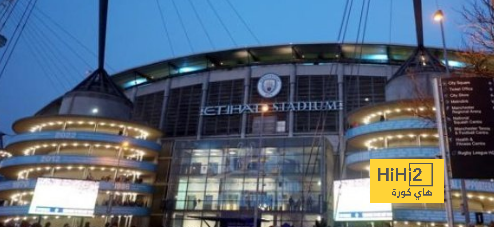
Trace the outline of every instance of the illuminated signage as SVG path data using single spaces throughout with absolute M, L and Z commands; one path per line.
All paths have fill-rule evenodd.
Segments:
M 370 172 L 371 185 L 370 190 L 370 203 L 444 203 L 444 160 L 440 159 L 371 159 Z
M 261 113 L 261 107 L 264 105 L 268 105 L 269 109 L 268 112 L 273 112 L 306 111 L 324 111 L 341 110 L 343 107 L 343 103 L 340 101 L 317 101 L 315 102 L 284 102 L 280 103 L 260 104 L 245 104 L 231 105 L 211 106 L 207 106 L 201 109 L 200 114 L 205 116 L 224 115 L 230 115 L 248 113 Z
M 354 179 L 348 180 L 334 181 L 333 194 L 334 208 L 333 206 L 334 218 L 337 221 L 366 221 L 389 220 L 393 219 L 392 205 L 389 203 L 370 203 L 370 179 Z

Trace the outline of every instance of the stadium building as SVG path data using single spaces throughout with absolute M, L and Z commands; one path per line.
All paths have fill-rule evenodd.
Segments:
M 319 43 L 253 47 L 205 53 L 171 59 L 130 69 L 112 76 L 113 82 L 104 77 L 90 77 L 60 99 L 55 100 L 32 117 L 17 121 L 12 128 L 18 134 L 5 140 L 6 157 L 0 163 L 0 173 L 8 179 L 0 184 L 0 196 L 5 201 L 0 213 L 6 221 L 32 218 L 27 213 L 31 194 L 37 178 L 41 176 L 100 180 L 100 190 L 94 219 L 102 223 L 112 216 L 123 225 L 190 227 L 204 227 L 226 222 L 240 226 L 253 226 L 252 217 L 259 217 L 261 226 L 313 226 L 316 220 L 325 220 L 332 226 L 372 224 L 379 226 L 444 226 L 446 221 L 443 204 L 393 204 L 393 221 L 355 222 L 334 222 L 334 180 L 368 178 L 369 158 L 433 158 L 439 155 L 431 94 L 430 78 L 443 75 L 442 51 L 438 49 L 397 45 Z M 494 183 L 487 181 L 467 181 L 468 201 L 472 217 L 477 213 L 483 213 L 485 223 L 490 221 L 494 203 Z M 460 226 L 465 221 L 460 212 L 459 183 L 453 179 L 455 219 Z M 450 67 L 464 67 L 451 50 Z M 106 202 L 111 196 L 122 202 L 109 210 Z M 124 94 L 114 85 L 126 90 Z
M 182 227 L 191 226 L 211 226 L 221 219 L 234 218 L 245 221 L 253 217 L 262 218 L 262 226 L 313 226 L 316 220 L 324 219 L 332 225 L 344 225 L 333 220 L 333 181 L 339 179 L 368 178 L 369 158 L 436 158 L 439 154 L 430 79 L 444 75 L 443 52 L 435 48 L 372 44 L 321 44 L 296 44 L 245 48 L 191 55 L 134 68 L 115 75 L 113 79 L 135 103 L 132 119 L 160 129 L 164 135 L 161 141 L 165 152 L 171 159 L 167 168 L 159 171 L 169 171 L 168 179 L 157 179 L 166 182 L 166 192 L 163 196 L 164 226 Z M 393 221 L 370 223 L 378 225 L 417 226 L 444 226 L 446 219 L 443 204 L 393 204 Z M 466 181 L 471 215 L 474 221 L 474 213 L 483 213 L 485 223 L 490 221 L 494 195 L 494 184 L 486 181 Z M 465 223 L 460 208 L 459 180 L 452 180 L 456 224 Z M 451 50 L 449 64 L 452 69 L 465 66 Z

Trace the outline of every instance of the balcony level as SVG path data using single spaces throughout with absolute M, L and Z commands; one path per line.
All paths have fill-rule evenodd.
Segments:
M 58 131 L 75 131 L 96 132 L 106 134 L 120 135 L 138 139 L 149 140 L 153 141 L 159 138 L 162 133 L 156 129 L 134 122 L 122 121 L 113 119 L 94 116 L 64 115 L 54 115 L 50 116 L 39 116 L 24 118 L 14 123 L 13 128 L 14 131 L 19 134 L 31 132 Z

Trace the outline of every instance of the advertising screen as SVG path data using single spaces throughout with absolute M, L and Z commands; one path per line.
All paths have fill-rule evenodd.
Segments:
M 334 217 L 336 221 L 357 221 L 388 220 L 392 220 L 392 207 L 391 203 L 370 203 L 370 179 L 355 179 L 353 180 L 343 180 L 334 182 L 334 195 L 333 199 L 334 201 Z
M 99 182 L 93 181 L 47 178 L 38 178 L 35 188 L 34 194 L 29 209 L 29 214 L 47 215 L 86 216 L 93 216 L 99 187 Z

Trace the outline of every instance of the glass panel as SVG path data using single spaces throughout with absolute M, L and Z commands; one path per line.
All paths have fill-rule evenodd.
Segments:
M 319 138 L 302 138 L 280 139 L 267 138 L 262 141 L 264 145 L 259 157 L 258 139 L 232 140 L 188 141 L 177 143 L 174 153 L 181 154 L 175 157 L 174 163 L 182 163 L 181 167 L 190 170 L 186 173 L 182 172 L 172 177 L 176 183 L 176 188 L 170 187 L 168 198 L 176 198 L 174 210 L 184 210 L 186 215 L 192 215 L 196 212 L 232 212 L 233 216 L 248 212 L 253 212 L 256 206 L 267 212 L 305 211 L 306 215 L 318 214 L 323 204 L 327 187 L 322 186 L 322 176 L 320 171 L 323 161 L 322 157 L 314 158 L 323 152 L 317 147 L 311 148 L 312 144 L 319 145 Z M 309 158 L 312 149 L 313 158 Z M 284 213 L 279 213 L 277 217 L 281 217 Z

